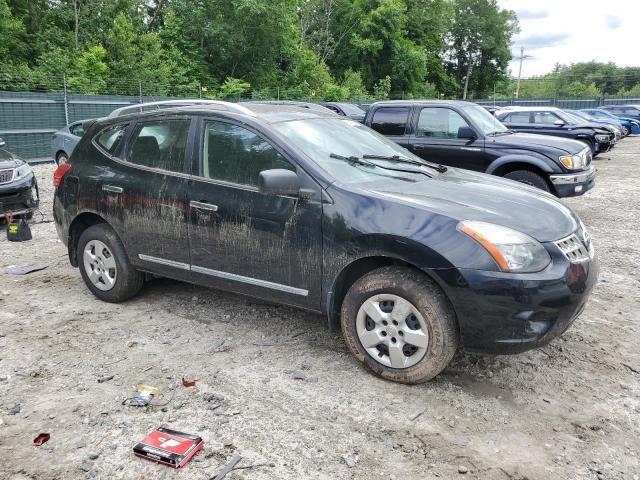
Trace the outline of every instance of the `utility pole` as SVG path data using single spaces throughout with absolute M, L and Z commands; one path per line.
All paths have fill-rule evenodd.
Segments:
M 528 55 L 524 56 L 524 49 L 525 48 L 521 47 L 520 56 L 514 58 L 519 59 L 520 63 L 519 64 L 519 71 L 517 80 L 517 84 L 515 94 L 515 95 L 516 100 L 519 96 L 520 86 L 521 81 L 522 69 L 523 60 L 526 59 L 533 58 L 532 56 Z

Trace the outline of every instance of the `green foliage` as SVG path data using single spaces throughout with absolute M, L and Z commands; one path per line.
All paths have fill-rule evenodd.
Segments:
M 376 99 L 388 99 L 391 91 L 391 79 L 388 75 L 381 79 L 374 85 L 373 90 L 373 94 Z
M 250 90 L 251 86 L 249 83 L 243 80 L 231 77 L 227 77 L 224 82 L 221 86 L 218 93 L 218 97 L 224 99 L 240 99 L 244 94 Z
M 108 67 L 105 61 L 107 56 L 107 52 L 104 47 L 97 45 L 89 47 L 86 51 L 81 53 L 74 66 L 69 77 L 69 87 L 75 91 L 86 94 L 96 94 L 105 90 L 107 83 L 107 77 Z

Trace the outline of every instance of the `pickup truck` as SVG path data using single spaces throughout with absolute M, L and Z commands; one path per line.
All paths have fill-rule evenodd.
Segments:
M 482 172 L 515 180 L 554 194 L 559 197 L 578 196 L 593 188 L 596 174 L 592 161 L 592 151 L 583 143 L 575 140 L 539 135 L 520 133 L 509 130 L 482 107 L 470 102 L 441 100 L 378 101 L 370 106 L 363 123 L 392 140 L 423 159 L 445 165 Z

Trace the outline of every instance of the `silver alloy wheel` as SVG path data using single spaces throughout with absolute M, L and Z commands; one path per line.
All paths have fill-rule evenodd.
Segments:
M 96 288 L 103 291 L 108 291 L 112 289 L 116 283 L 117 273 L 117 268 L 115 260 L 111 251 L 104 243 L 98 240 L 91 240 L 85 245 L 83 256 L 83 260 L 85 271 L 89 279 Z
M 418 363 L 426 354 L 429 344 L 429 335 L 426 323 L 423 317 L 415 306 L 404 298 L 394 294 L 378 294 L 369 298 L 361 305 L 356 318 L 356 330 L 361 343 L 371 357 L 384 366 L 399 369 L 408 368 Z
M 68 162 L 68 158 L 66 154 L 63 153 L 58 156 L 58 165 L 61 165 Z

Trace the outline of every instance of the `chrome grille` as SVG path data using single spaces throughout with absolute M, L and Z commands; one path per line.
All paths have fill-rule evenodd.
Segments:
M 591 242 L 588 235 L 583 230 L 582 234 L 583 238 L 582 240 L 576 232 L 565 238 L 554 242 L 556 246 L 560 249 L 567 259 L 572 263 L 579 263 L 590 260 L 593 255 L 593 250 Z
M 12 181 L 13 177 L 13 169 L 9 169 L 7 170 L 0 170 L 0 184 L 5 183 Z

